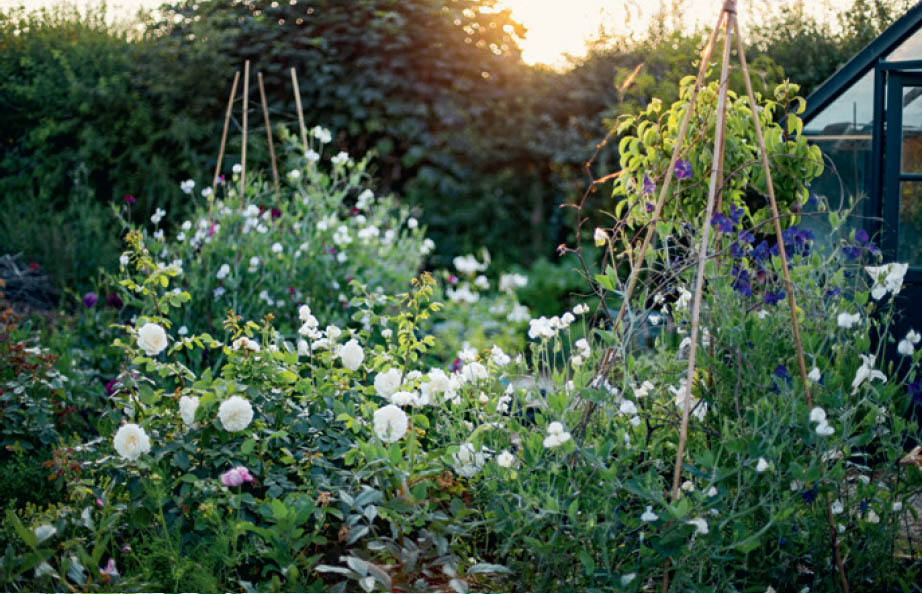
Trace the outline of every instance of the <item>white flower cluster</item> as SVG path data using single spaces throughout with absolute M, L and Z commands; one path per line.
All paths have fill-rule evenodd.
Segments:
M 904 356 L 912 356 L 915 351 L 915 347 L 922 339 L 922 335 L 914 330 L 910 330 L 905 337 L 898 344 L 897 349 L 898 353 Z
M 577 351 L 576 354 L 571 355 L 571 364 L 575 367 L 581 366 L 590 355 L 591 351 L 589 344 L 586 338 L 580 338 L 575 342 L 574 346 Z
M 453 455 L 455 472 L 459 475 L 468 478 L 475 476 L 481 470 L 485 463 L 488 455 L 484 447 L 479 452 L 475 450 L 474 445 L 470 443 L 465 443 L 460 446 L 459 451 Z
M 555 448 L 565 443 L 571 439 L 571 435 L 569 432 L 565 431 L 563 425 L 559 422 L 555 421 L 550 423 L 547 428 L 547 435 L 543 441 L 543 446 L 548 449 Z
M 678 387 L 670 386 L 669 389 L 675 396 L 675 404 L 680 410 L 684 410 L 687 399 L 690 412 L 701 422 L 706 415 L 708 410 L 707 404 L 700 401 L 692 395 L 686 384 L 686 379 L 682 378 Z
M 506 274 L 501 274 L 499 282 L 499 291 L 504 292 L 512 292 L 517 288 L 522 288 L 528 285 L 528 279 L 526 276 L 516 273 L 510 273 Z
M 861 322 L 861 317 L 860 313 L 851 314 L 847 312 L 840 312 L 837 317 L 837 325 L 842 328 L 846 329 L 850 329 Z
M 484 262 L 479 262 L 475 256 L 471 254 L 463 256 L 458 256 L 453 259 L 453 264 L 459 273 L 470 276 L 472 276 L 479 272 L 485 271 L 489 265 L 489 256 L 485 251 L 484 256 Z
M 568 328 L 575 319 L 574 315 L 570 312 L 566 312 L 561 316 L 555 316 L 548 318 L 544 316 L 530 321 L 529 326 L 528 336 L 533 339 L 546 339 L 553 338 L 561 330 Z
M 826 437 L 834 434 L 835 430 L 833 426 L 828 423 L 826 411 L 820 407 L 814 407 L 811 411 L 809 417 L 809 421 L 818 424 L 815 430 L 817 434 L 823 437 Z

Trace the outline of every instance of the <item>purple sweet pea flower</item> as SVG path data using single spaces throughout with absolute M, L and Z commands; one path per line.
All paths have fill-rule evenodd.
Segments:
M 125 194 L 124 197 L 124 201 L 129 204 L 133 204 L 136 202 L 136 198 L 133 196 L 129 194 Z
M 650 194 L 655 192 L 657 188 L 655 183 L 645 174 L 644 176 L 642 194 Z
M 786 291 L 780 290 L 776 292 L 767 291 L 763 297 L 763 302 L 767 305 L 773 306 L 780 302 L 786 295 Z
M 715 213 L 710 224 L 719 231 L 725 233 L 733 233 L 733 222 L 726 216 L 721 213 Z
M 738 224 L 740 222 L 741 218 L 744 213 L 744 209 L 738 207 L 734 204 L 731 203 L 730 208 L 730 218 L 734 224 Z
M 92 292 L 88 292 L 83 296 L 82 301 L 84 307 L 89 308 L 94 307 L 98 302 L 98 297 L 96 293 Z
M 752 292 L 748 270 L 745 269 L 738 266 L 734 266 L 731 273 L 734 278 L 732 285 L 733 289 L 735 290 L 745 297 L 752 297 Z
M 734 259 L 739 260 L 745 256 L 745 252 L 739 243 L 735 242 L 730 246 L 731 255 Z
M 739 231 L 738 236 L 738 240 L 743 243 L 750 244 L 754 243 L 756 237 L 749 231 L 744 229 Z
M 688 179 L 692 176 L 692 167 L 689 159 L 684 159 L 677 162 L 675 166 L 675 175 L 677 180 Z

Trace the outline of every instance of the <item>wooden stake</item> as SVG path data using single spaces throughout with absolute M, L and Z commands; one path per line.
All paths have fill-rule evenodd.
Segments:
M 718 183 L 721 174 L 719 164 L 720 151 L 725 141 L 727 89 L 729 82 L 729 67 L 732 32 L 730 23 L 735 6 L 735 0 L 728 0 L 723 10 L 727 15 L 725 44 L 723 54 L 715 127 L 715 136 L 709 189 L 701 240 L 698 249 L 698 258 L 691 314 L 691 331 L 682 418 L 675 462 L 671 495 L 673 501 L 678 500 L 680 487 L 684 453 L 687 436 L 693 386 L 695 382 L 696 357 L 705 269 L 710 236 L 711 222 L 714 213 Z
M 743 45 L 739 31 L 739 26 L 734 18 L 733 23 L 737 32 L 737 49 L 747 93 L 762 161 L 762 165 L 765 172 L 767 192 L 769 199 L 784 280 L 786 288 L 799 367 L 805 393 L 805 397 L 808 407 L 812 407 L 812 398 L 797 315 L 797 309 L 795 297 L 788 267 L 788 263 L 780 223 L 780 219 L 767 151 L 752 87 Z
M 220 173 L 225 150 L 230 118 L 239 80 L 240 72 L 236 70 L 232 86 L 227 105 L 222 135 L 220 144 L 219 153 L 213 178 L 213 182 L 211 187 L 212 192 L 209 198 L 209 219 L 211 218 L 214 198 Z
M 280 198 L 279 181 L 273 139 L 270 122 L 266 97 L 264 90 L 263 77 L 261 72 L 257 72 L 258 83 L 267 135 L 273 178 L 277 206 L 280 207 Z
M 246 163 L 247 141 L 248 117 L 248 90 L 250 63 L 247 59 L 245 62 L 244 74 L 243 97 L 242 134 L 241 162 L 240 185 L 240 208 L 242 209 L 244 204 L 245 188 Z
M 300 92 L 300 88 L 298 83 L 296 71 L 293 66 L 290 70 L 295 97 L 301 137 L 304 153 L 306 154 L 308 150 L 307 135 L 303 114 Z
M 675 169 L 695 106 L 700 89 L 703 83 L 712 51 L 724 16 L 722 12 L 707 44 L 702 55 L 698 73 L 687 110 L 683 117 L 667 171 L 641 248 L 637 254 L 629 277 L 627 289 L 618 313 L 613 325 L 613 332 L 617 333 L 621 325 L 634 290 L 641 266 L 650 246 L 656 230 L 656 224 L 660 218 L 667 194 L 670 188 Z

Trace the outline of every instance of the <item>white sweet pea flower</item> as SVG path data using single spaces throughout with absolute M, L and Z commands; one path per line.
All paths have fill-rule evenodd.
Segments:
M 511 363 L 511 357 L 504 352 L 498 345 L 494 345 L 491 350 L 491 359 L 493 363 L 499 367 L 503 367 Z
M 684 287 L 679 289 L 679 296 L 675 304 L 675 308 L 680 311 L 687 309 L 690 301 L 693 295 Z
M 644 513 L 641 516 L 641 521 L 648 523 L 653 522 L 659 519 L 658 515 L 652 511 L 652 506 L 647 506 Z
M 619 408 L 619 412 L 624 415 L 637 415 L 638 410 L 635 404 L 630 400 L 624 399 Z
M 814 407 L 811 411 L 809 417 L 809 422 L 821 423 L 826 422 L 827 418 L 826 412 L 820 407 Z
M 822 375 L 821 371 L 818 367 L 814 366 L 811 370 L 808 375 L 808 379 L 814 383 L 819 383 L 821 379 Z
M 323 144 L 327 144 L 331 142 L 332 138 L 331 132 L 327 129 L 318 125 L 313 127 L 310 131 L 311 136 L 316 139 Z
M 857 371 L 851 387 L 854 392 L 865 380 L 872 382 L 876 379 L 885 382 L 887 379 L 885 374 L 874 368 L 875 360 L 875 355 L 868 354 L 868 355 L 861 354 L 862 364 Z
M 897 347 L 897 352 L 901 355 L 905 356 L 910 357 L 914 354 L 914 347 L 912 342 L 905 338 L 900 340 Z
M 594 232 L 593 237 L 594 243 L 596 247 L 601 247 L 605 245 L 608 241 L 609 237 L 605 230 L 601 228 L 597 227 Z
M 827 437 L 833 435 L 835 431 L 834 427 L 825 420 L 817 424 L 816 431 L 817 435 L 823 437 Z
M 844 505 L 841 500 L 837 499 L 830 505 L 830 511 L 832 515 L 836 515 L 841 514 L 844 510 Z
M 547 430 L 548 434 L 546 438 L 544 439 L 543 444 L 546 449 L 550 449 L 555 448 L 565 443 L 571 439 L 571 433 L 564 431 L 563 425 L 559 422 L 556 421 L 549 424 Z
M 691 520 L 687 521 L 687 524 L 695 527 L 694 536 L 699 534 L 706 535 L 709 531 L 709 527 L 707 522 L 703 517 L 698 517 Z
M 846 329 L 850 329 L 857 324 L 861 323 L 861 317 L 860 313 L 850 314 L 846 312 L 843 312 L 838 315 L 837 320 L 837 325 L 842 328 Z
M 906 340 L 908 340 L 914 345 L 918 344 L 922 339 L 922 335 L 918 332 L 911 328 L 906 335 Z
M 867 266 L 864 268 L 874 282 L 871 292 L 872 297 L 876 300 L 882 299 L 889 293 L 895 296 L 901 291 L 904 277 L 909 267 L 908 263 L 893 263 L 875 267 Z
M 497 456 L 496 461 L 499 466 L 504 468 L 508 468 L 512 467 L 515 461 L 515 457 L 508 450 L 504 450 Z
M 756 471 L 760 473 L 764 472 L 769 469 L 770 465 L 769 462 L 762 457 L 761 456 L 758 460 L 756 467 Z
M 653 383 L 648 380 L 646 380 L 634 389 L 634 393 L 635 397 L 640 398 L 646 397 L 655 387 Z
M 192 193 L 195 185 L 195 181 L 191 179 L 188 179 L 180 183 L 180 187 L 182 192 L 188 195 Z

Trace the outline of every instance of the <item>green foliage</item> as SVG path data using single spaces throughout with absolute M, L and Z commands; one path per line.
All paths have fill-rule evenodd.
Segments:
M 62 7 L 33 13 L 12 11 L 0 19 L 0 93 L 3 99 L 0 121 L 5 149 L 0 154 L 0 193 L 5 216 L 0 227 L 0 246 L 11 252 L 23 251 L 53 272 L 58 283 L 83 288 L 118 245 L 105 204 L 129 194 L 136 196 L 141 216 L 149 216 L 156 206 L 179 206 L 182 201 L 164 202 L 164 196 L 173 195 L 179 176 L 202 173 L 208 164 L 202 154 L 217 151 L 213 141 L 221 103 L 212 81 L 224 79 L 225 62 L 216 49 L 204 43 L 136 35 L 106 25 L 103 9 L 80 14 L 75 8 Z
M 616 219 L 632 227 L 650 220 L 652 210 L 649 205 L 658 199 L 677 140 L 680 124 L 688 110 L 695 79 L 688 76 L 682 83 L 682 97 L 667 110 L 657 99 L 637 117 L 626 117 L 619 121 L 621 170 L 612 188 L 616 201 L 614 212 Z M 805 107 L 796 85 L 784 84 L 775 88 L 773 100 L 756 95 L 760 123 L 772 169 L 773 184 L 780 212 L 799 212 L 810 196 L 806 185 L 822 173 L 823 161 L 819 147 L 809 145 L 802 133 L 803 124 L 797 115 Z M 747 211 L 756 225 L 768 220 L 771 214 L 766 197 L 768 193 L 748 97 L 728 92 L 726 123 L 727 140 L 723 168 L 727 172 L 721 190 L 725 210 L 741 208 Z M 680 150 L 681 160 L 690 170 L 683 180 L 672 185 L 672 193 L 666 197 L 661 224 L 667 235 L 674 224 L 696 221 L 705 213 L 713 155 L 718 95 L 718 83 L 712 83 L 700 91 L 690 122 L 690 129 L 702 131 L 694 137 L 686 138 Z M 788 114 L 781 125 L 774 121 L 783 114 Z

